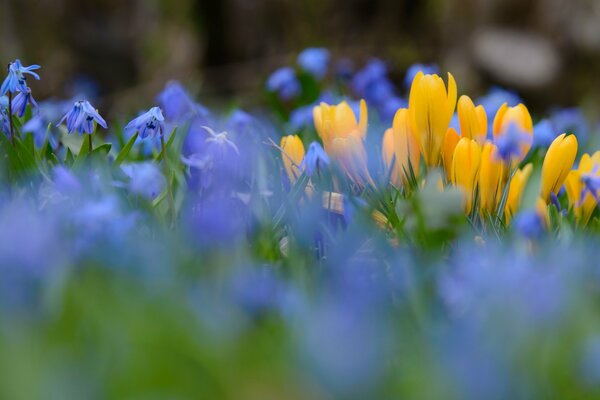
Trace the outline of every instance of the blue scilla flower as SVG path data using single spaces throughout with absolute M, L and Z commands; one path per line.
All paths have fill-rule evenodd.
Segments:
M 41 79 L 38 74 L 32 71 L 39 69 L 40 65 L 33 65 L 26 67 L 22 65 L 20 60 L 18 59 L 8 65 L 8 74 L 0 87 L 0 96 L 2 96 L 9 92 L 14 94 L 16 91 L 27 92 L 26 78 L 25 75 L 28 74 L 32 76 L 37 80 Z
M 266 86 L 268 91 L 277 93 L 282 100 L 290 100 L 300 94 L 301 87 L 294 70 L 290 67 L 282 67 L 271 74 L 267 81 Z
M 12 107 L 13 115 L 17 115 L 21 118 L 23 117 L 26 111 L 28 104 L 31 105 L 32 111 L 34 110 L 37 111 L 38 105 L 32 95 L 31 90 L 28 86 L 25 91 L 19 92 L 13 101 Z
M 525 237 L 533 239 L 541 237 L 545 231 L 544 223 L 542 219 L 538 213 L 534 210 L 527 210 L 519 213 L 516 217 L 514 221 L 514 226 L 516 231 Z
M 523 148 L 523 144 L 531 140 L 530 136 L 525 133 L 517 124 L 511 123 L 508 127 L 506 133 L 500 136 L 496 140 L 496 145 L 498 149 L 497 156 L 504 161 L 509 161 L 513 158 L 518 158 L 522 156 Z
M 488 121 L 493 121 L 494 118 L 499 108 L 505 103 L 509 106 L 515 106 L 523 101 L 521 99 L 515 92 L 498 87 L 493 87 L 484 95 L 476 100 L 477 105 L 483 105 L 487 115 Z M 491 132 L 493 124 L 488 124 Z
M 580 202 L 579 206 L 582 205 L 588 193 L 592 195 L 596 200 L 596 201 L 600 201 L 600 198 L 598 194 L 600 191 L 600 177 L 598 174 L 599 165 L 595 165 L 590 173 L 583 174 L 581 177 L 581 181 L 583 184 L 583 188 L 582 193 L 580 197 Z
M 309 146 L 308 150 L 305 156 L 300 165 L 300 168 L 304 170 L 307 176 L 310 177 L 317 171 L 321 170 L 326 167 L 330 164 L 330 160 L 328 156 L 324 150 L 318 142 L 312 142 Z
M 178 81 L 169 81 L 164 90 L 158 95 L 156 99 L 159 105 L 164 112 L 167 119 L 172 120 L 176 120 L 191 115 L 196 111 L 201 115 L 209 112 L 201 106 L 197 107 L 184 87 Z
M 61 125 L 66 119 L 66 126 L 69 134 L 77 131 L 81 134 L 85 133 L 91 135 L 94 131 L 94 121 L 104 128 L 106 129 L 107 125 L 104 119 L 99 114 L 97 111 L 87 100 L 75 102 L 71 110 L 66 113 L 57 125 Z
M 4 109 L 0 108 L 0 131 L 9 137 L 10 133 L 10 123 L 7 111 Z
M 439 66 L 435 64 L 425 64 L 415 63 L 410 66 L 407 70 L 404 81 L 404 85 L 406 88 L 410 88 L 412 84 L 414 78 L 418 72 L 422 72 L 425 74 L 439 74 L 440 70 Z
M 137 131 L 142 139 L 143 139 L 149 136 L 151 137 L 164 135 L 165 128 L 163 112 L 159 107 L 154 107 L 131 121 L 125 126 L 125 132 L 129 135 Z
M 144 197 L 151 200 L 157 197 L 161 192 L 166 184 L 166 180 L 156 164 L 151 162 L 142 162 L 144 163 L 126 164 L 121 167 L 123 171 L 129 180 L 126 186 L 130 193 Z
M 301 69 L 309 73 L 319 80 L 323 79 L 327 71 L 330 58 L 330 52 L 324 48 L 307 48 L 298 55 L 297 62 Z
M 384 62 L 378 59 L 371 59 L 365 66 L 365 67 L 356 73 L 353 78 L 351 84 L 353 90 L 358 97 L 365 99 L 367 103 L 378 107 L 389 99 L 395 96 L 394 91 L 394 87 L 391 81 L 389 80 L 387 67 Z
M 567 132 L 573 133 L 577 136 L 578 140 L 585 142 L 587 140 L 589 133 L 589 124 L 580 108 L 575 107 L 571 108 L 566 108 L 557 110 L 553 112 L 550 118 L 555 131 L 560 133 Z
M 533 143 L 533 147 L 548 147 L 557 136 L 557 134 L 550 120 L 544 119 L 537 123 L 534 127 Z

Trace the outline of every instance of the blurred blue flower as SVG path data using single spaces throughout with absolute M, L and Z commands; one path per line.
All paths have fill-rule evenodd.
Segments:
M 571 133 L 576 135 L 578 140 L 583 144 L 587 141 L 589 134 L 589 126 L 588 122 L 580 108 L 574 107 L 572 108 L 566 108 L 557 110 L 553 112 L 550 118 L 555 132 L 558 134 L 567 133 Z
M 160 136 L 164 135 L 165 129 L 164 118 L 162 111 L 159 107 L 152 107 L 151 109 L 129 122 L 125 127 L 125 132 L 129 135 L 133 135 L 136 131 L 139 132 L 141 138 L 143 139 L 149 136 L 152 138 L 157 135 Z
M 195 113 L 204 114 L 209 112 L 201 106 L 196 106 L 184 87 L 178 81 L 169 81 L 163 91 L 157 96 L 157 101 L 164 113 L 167 119 L 172 120 L 178 120 L 181 118 L 189 116 Z
M 0 109 L 7 109 L 8 107 L 8 97 L 6 96 L 0 96 Z
M 351 395 L 355 396 L 359 393 L 366 394 L 383 374 L 386 366 L 381 360 L 386 351 L 387 340 L 385 336 L 385 330 L 374 313 L 363 312 L 334 299 L 318 302 L 311 308 L 306 311 L 296 329 L 296 339 L 299 345 L 298 351 L 303 360 L 307 363 L 308 371 L 313 375 L 327 388 L 343 398 Z M 365 398 L 359 394 L 357 398 Z
M 343 82 L 347 82 L 351 80 L 353 76 L 354 72 L 354 65 L 351 59 L 344 58 L 337 61 L 335 65 L 335 73 L 337 78 Z
M 600 194 L 600 176 L 598 176 L 598 170 L 600 166 L 596 164 L 590 173 L 583 174 L 580 179 L 583 184 L 583 189 L 580 198 L 580 202 L 579 206 L 581 206 L 585 200 L 588 193 L 592 196 L 598 201 L 600 201 L 599 192 Z
M 231 185 L 237 180 L 240 165 L 239 160 L 240 152 L 236 144 L 230 139 L 227 132 L 223 132 L 217 133 L 209 127 L 203 126 L 202 128 L 206 134 L 202 146 L 197 149 L 196 153 L 191 154 L 189 157 L 181 156 L 181 162 L 189 168 L 189 184 L 191 188 L 196 189 L 205 190 L 210 188 L 220 192 L 227 192 L 231 189 Z
M 61 165 L 57 165 L 53 170 L 53 179 L 54 187 L 60 192 L 65 195 L 71 195 L 80 192 L 82 188 L 82 186 L 77 177 L 68 169 Z
M 515 218 L 513 224 L 514 227 L 517 232 L 527 238 L 534 239 L 538 238 L 544 235 L 545 231 L 544 223 L 542 219 L 538 213 L 534 210 L 524 210 L 519 213 Z
M 0 87 L 0 97 L 8 93 L 15 93 L 16 91 L 27 92 L 26 74 L 33 76 L 35 79 L 39 80 L 40 78 L 38 74 L 32 71 L 39 69 L 40 65 L 32 65 L 25 68 L 21 63 L 18 59 L 8 65 L 8 74 Z
M 57 125 L 61 125 L 66 119 L 66 126 L 69 134 L 70 134 L 76 131 L 81 134 L 91 134 L 95 131 L 94 120 L 99 125 L 106 129 L 107 125 L 105 121 L 87 100 L 75 102 L 71 110 L 67 112 Z
M 267 81 L 266 86 L 268 91 L 277 93 L 281 99 L 286 101 L 292 99 L 300 94 L 301 87 L 294 70 L 290 67 L 282 67 L 273 72 Z
M 393 83 L 389 80 L 387 67 L 384 62 L 378 59 L 372 59 L 366 64 L 364 68 L 358 71 L 354 76 L 351 84 L 353 90 L 357 96 L 364 99 L 371 106 L 379 107 L 385 102 L 395 96 Z
M 398 109 L 403 108 L 407 108 L 408 104 L 406 100 L 402 98 L 397 96 L 393 96 L 383 103 L 383 104 L 380 108 L 381 118 L 386 122 L 392 121 Z
M 234 301 L 242 307 L 245 311 L 254 316 L 259 316 L 264 313 L 270 311 L 275 310 L 280 307 L 287 287 L 279 280 L 272 269 L 268 267 L 263 268 L 253 268 L 236 273 L 233 277 L 231 284 L 231 294 Z
M 489 123 L 488 124 L 490 133 L 494 125 L 492 123 L 499 108 L 505 103 L 509 106 L 515 106 L 522 102 L 522 100 L 514 91 L 510 91 L 499 87 L 492 87 L 485 95 L 477 99 L 476 104 L 479 105 L 483 105 L 485 109 Z
M 150 162 L 141 162 L 143 163 L 128 164 L 122 165 L 121 168 L 129 180 L 126 186 L 130 193 L 144 197 L 150 200 L 155 199 L 162 191 L 166 184 L 166 180 L 156 163 Z
M 298 55 L 297 62 L 301 69 L 309 73 L 319 80 L 323 79 L 327 71 L 330 58 L 330 52 L 324 48 L 307 48 Z
M 308 177 L 312 177 L 314 173 L 319 171 L 328 166 L 330 162 L 330 160 L 328 156 L 324 150 L 318 142 L 312 142 L 309 146 L 308 150 L 305 155 L 300 165 L 300 169 L 305 171 L 305 172 Z
M 552 142 L 558 135 L 554 129 L 553 125 L 549 119 L 543 119 L 537 123 L 534 127 L 533 142 L 533 147 L 540 147 L 544 148 L 549 146 Z
M 7 110 L 0 108 L 0 131 L 6 135 L 6 136 L 10 136 L 10 121 L 9 119 Z
M 415 63 L 408 67 L 405 77 L 404 82 L 405 88 L 409 89 L 411 86 L 414 79 L 418 72 L 422 72 L 425 74 L 440 74 L 440 69 L 438 65 L 434 64 L 425 64 Z
M 39 103 L 38 111 L 31 119 L 26 122 L 21 129 L 23 133 L 31 133 L 34 137 L 34 142 L 37 147 L 41 147 L 46 139 L 48 139 L 49 143 L 54 150 L 59 146 L 59 142 L 57 138 L 58 132 L 52 122 L 61 117 L 69 109 L 70 105 L 67 101 L 59 101 L 47 100 Z
M 531 141 L 531 137 L 526 133 L 515 123 L 510 123 L 505 133 L 496 138 L 496 145 L 498 150 L 497 155 L 500 159 L 509 162 L 513 157 L 517 158 L 522 156 L 523 149 L 522 148 L 523 144 Z
M 27 107 L 27 105 L 31 105 L 32 111 L 37 111 L 38 105 L 32 95 L 31 90 L 28 86 L 25 91 L 20 91 L 16 96 L 13 101 L 12 107 L 13 115 L 18 115 L 21 119 L 25 114 Z

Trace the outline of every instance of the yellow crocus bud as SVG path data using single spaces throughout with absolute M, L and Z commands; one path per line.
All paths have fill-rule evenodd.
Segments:
M 569 208 L 572 209 L 578 222 L 583 225 L 587 224 L 593 212 L 597 205 L 597 201 L 591 193 L 586 193 L 582 200 L 582 196 L 584 189 L 584 185 L 581 179 L 584 175 L 593 173 L 595 165 L 600 165 L 600 150 L 591 156 L 585 153 L 581 158 L 577 169 L 570 171 L 564 183 L 566 190 L 569 203 Z M 600 176 L 600 169 L 595 172 L 596 176 Z
M 465 192 L 466 200 L 465 208 L 467 215 L 471 212 L 473 200 L 473 194 L 478 177 L 481 160 L 481 150 L 476 141 L 468 138 L 461 138 L 456 146 L 453 157 L 451 177 L 451 180 L 454 185 L 461 188 Z
M 486 139 L 488 126 L 487 123 L 487 116 L 484 107 L 480 105 L 476 107 L 470 97 L 464 95 L 459 98 L 457 105 L 457 110 L 461 133 L 461 137 L 469 138 L 477 141 L 478 144 L 483 145 Z
M 396 112 L 391 130 L 391 138 L 386 138 L 390 142 L 393 148 L 393 157 L 395 157 L 395 169 L 397 177 L 396 179 L 405 184 L 410 176 L 411 168 L 415 176 L 418 176 L 420 160 L 420 155 L 418 142 L 412 130 L 410 123 L 409 114 L 407 109 L 402 108 Z M 390 129 L 385 135 L 389 135 Z
M 520 163 L 525 157 L 530 150 L 533 139 L 533 122 L 526 105 L 520 104 L 514 107 L 508 107 L 506 103 L 504 103 L 497 112 L 493 124 L 493 135 L 496 140 L 507 133 L 511 126 L 513 125 L 520 130 L 524 137 L 529 137 L 529 140 L 522 140 L 520 146 L 521 154 L 513 158 L 512 161 L 513 165 Z
M 445 135 L 443 147 L 443 155 L 442 153 L 443 163 L 447 179 L 450 180 L 451 176 L 452 162 L 455 148 L 459 141 L 460 137 L 454 128 L 450 127 L 447 131 Z
M 300 138 L 296 135 L 289 135 L 281 138 L 280 146 L 284 165 L 287 174 L 291 182 L 295 182 L 300 175 L 299 166 L 303 159 L 305 154 L 304 146 Z
M 544 201 L 549 202 L 551 192 L 557 194 L 563 184 L 573 165 L 576 157 L 578 145 L 576 137 L 573 134 L 568 136 L 563 133 L 556 138 L 549 147 L 543 162 L 541 178 L 541 189 L 540 196 Z
M 385 132 L 383 137 L 382 144 L 382 155 L 383 161 L 387 171 L 390 173 L 390 180 L 392 184 L 397 187 L 401 184 L 400 175 L 397 164 L 398 162 L 395 156 L 394 133 L 392 128 L 388 128 Z M 394 171 L 389 171 L 392 167 Z
M 505 218 L 507 225 L 519 209 L 524 189 L 533 170 L 533 166 L 530 162 L 522 168 L 517 170 L 511 178 L 507 199 L 504 212 L 505 212 Z
M 365 100 L 360 100 L 360 114 L 358 122 L 354 112 L 347 102 L 344 101 L 337 105 L 330 105 L 323 103 L 313 108 L 313 116 L 315 127 L 320 138 L 322 139 L 325 151 L 330 154 L 332 143 L 335 138 L 346 138 L 351 136 L 362 141 L 366 136 L 368 120 L 368 112 Z
M 480 202 L 479 204 L 481 212 L 487 211 L 489 214 L 495 211 L 502 194 L 502 184 L 505 166 L 501 159 L 496 155 L 497 149 L 495 145 L 490 142 L 486 142 L 483 146 L 482 150 L 478 189 Z
M 313 116 L 316 130 L 323 142 L 325 151 L 338 163 L 354 183 L 362 187 L 368 182 L 372 182 L 368 172 L 366 152 L 363 142 L 367 132 L 368 112 L 365 100 L 360 100 L 360 116 L 358 121 L 351 107 L 344 101 L 337 105 L 330 105 L 323 103 L 313 108 Z
M 409 101 L 409 108 L 411 127 L 417 138 L 424 161 L 428 167 L 437 166 L 440 162 L 442 146 L 446 132 L 453 115 L 456 106 L 457 92 L 456 83 L 452 75 L 448 73 L 448 89 L 439 75 L 426 75 L 419 71 L 414 78 L 411 87 Z

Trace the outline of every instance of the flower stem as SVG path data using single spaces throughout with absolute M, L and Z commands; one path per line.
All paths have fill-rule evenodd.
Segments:
M 164 135 L 161 131 L 160 137 L 161 145 L 161 157 L 164 167 L 164 172 L 166 180 L 167 187 L 168 201 L 168 205 L 170 217 L 170 226 L 174 228 L 175 220 L 175 214 L 174 199 L 172 189 L 168 163 L 166 157 L 166 149 Z
M 10 130 L 10 135 L 13 146 L 15 146 L 15 140 L 13 123 L 12 110 L 12 102 L 13 94 L 9 90 L 8 95 L 8 114 Z

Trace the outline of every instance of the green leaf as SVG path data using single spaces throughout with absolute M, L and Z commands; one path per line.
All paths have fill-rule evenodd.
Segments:
M 92 153 L 90 154 L 95 155 L 101 155 L 105 157 L 108 155 L 111 149 L 112 145 L 111 143 L 105 143 L 93 149 Z
M 73 154 L 70 149 L 70 148 L 67 147 L 67 150 L 65 160 L 65 164 L 72 166 L 73 165 L 75 160 Z
M 138 135 L 137 131 L 129 140 L 126 144 L 121 150 L 117 156 L 114 162 L 114 166 L 119 166 L 127 157 L 131 150 L 138 136 Z
M 161 161 L 163 156 L 163 152 L 166 153 L 167 153 L 172 144 L 174 140 L 177 128 L 176 126 L 172 131 L 170 136 L 169 139 L 165 145 L 165 147 L 164 152 L 162 149 L 156 157 L 155 160 L 157 161 Z
M 80 149 L 73 165 L 74 168 L 80 165 L 87 157 L 90 152 L 89 145 L 89 143 L 90 137 L 86 136 L 90 134 L 85 134 L 82 142 L 81 145 Z M 95 136 L 95 133 L 91 135 L 92 144 Z

